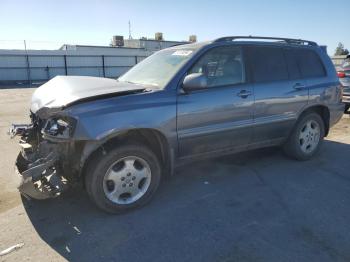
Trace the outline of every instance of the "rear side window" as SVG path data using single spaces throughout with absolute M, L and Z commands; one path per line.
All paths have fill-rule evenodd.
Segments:
M 284 51 L 288 69 L 289 75 L 289 79 L 293 80 L 302 78 L 301 75 L 298 64 L 297 59 L 297 58 L 294 51 L 291 49 L 285 49 Z
M 298 50 L 294 50 L 298 63 L 302 77 L 306 78 L 321 77 L 326 76 L 326 73 L 324 67 L 320 58 L 314 51 L 305 49 L 302 49 Z
M 287 65 L 284 56 L 282 48 L 268 47 L 252 47 L 250 53 L 250 58 L 252 65 L 253 74 L 255 82 L 279 81 L 288 79 L 288 74 Z

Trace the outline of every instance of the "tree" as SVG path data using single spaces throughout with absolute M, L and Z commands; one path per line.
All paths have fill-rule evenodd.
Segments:
M 348 49 L 345 49 L 343 44 L 340 42 L 339 42 L 337 47 L 335 51 L 335 55 L 348 55 L 349 53 Z

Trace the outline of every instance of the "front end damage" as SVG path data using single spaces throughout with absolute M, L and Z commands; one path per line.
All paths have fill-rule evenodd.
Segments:
M 16 168 L 19 180 L 18 189 L 23 195 L 36 199 L 44 199 L 60 195 L 68 187 L 81 182 L 81 176 L 85 161 L 90 153 L 95 149 L 96 136 L 90 137 L 86 129 L 78 124 L 79 114 L 84 114 L 88 111 L 79 109 L 79 104 L 91 106 L 86 108 L 91 111 L 101 111 L 101 106 L 114 111 L 115 101 L 93 102 L 97 100 L 103 100 L 119 96 L 137 94 L 150 91 L 150 87 L 103 78 L 76 76 L 57 76 L 36 89 L 31 100 L 30 113 L 31 121 L 30 125 L 13 125 L 10 129 L 10 137 L 20 136 L 20 143 L 21 150 L 16 161 Z M 94 129 L 92 120 L 87 127 Z
M 19 136 L 21 137 L 19 143 L 21 150 L 18 156 L 17 156 L 15 168 L 18 179 L 18 188 L 22 195 L 28 198 L 39 199 L 45 199 L 55 197 L 59 195 L 68 188 L 68 181 L 64 174 L 64 166 L 67 161 L 66 156 L 68 155 L 69 143 L 60 141 L 60 142 L 50 140 L 45 137 L 45 133 L 51 130 L 48 121 L 40 120 L 33 113 L 31 116 L 31 125 L 12 125 L 9 132 L 12 137 Z

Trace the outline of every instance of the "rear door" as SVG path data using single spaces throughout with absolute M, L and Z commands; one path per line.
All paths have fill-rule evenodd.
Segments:
M 249 58 L 254 84 L 255 101 L 254 110 L 254 135 L 253 142 L 260 142 L 283 138 L 287 136 L 296 120 L 298 113 L 308 102 L 308 92 L 305 80 L 302 79 L 295 57 L 291 49 L 274 46 L 255 46 L 249 48 Z
M 238 46 L 226 46 L 222 47 L 216 47 L 209 50 L 193 65 L 187 74 L 196 73 L 203 73 L 207 78 L 208 84 L 208 88 L 201 90 L 192 91 L 185 93 L 179 93 L 178 98 L 177 124 L 178 130 L 179 152 L 181 157 L 217 152 L 239 146 L 244 146 L 250 143 L 252 138 L 253 108 L 254 99 L 252 85 L 246 82 L 245 71 L 245 66 L 242 48 Z
M 308 48 L 303 47 L 293 50 L 299 66 L 302 76 L 306 81 L 309 92 L 309 100 L 312 104 L 312 102 L 319 102 L 326 98 L 324 92 L 326 88 L 335 86 L 333 81 L 332 83 L 331 76 L 327 80 L 327 74 L 326 69 L 321 59 L 319 54 L 315 50 Z M 319 50 L 319 52 L 325 52 L 320 50 Z

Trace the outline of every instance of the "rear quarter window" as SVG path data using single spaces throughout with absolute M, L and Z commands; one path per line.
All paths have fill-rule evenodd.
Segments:
M 303 49 L 299 49 L 301 50 L 294 50 L 295 55 L 297 60 L 300 71 L 303 78 L 310 78 L 321 77 L 326 76 L 326 72 L 323 64 L 321 60 L 321 59 L 317 53 L 311 50 Z

